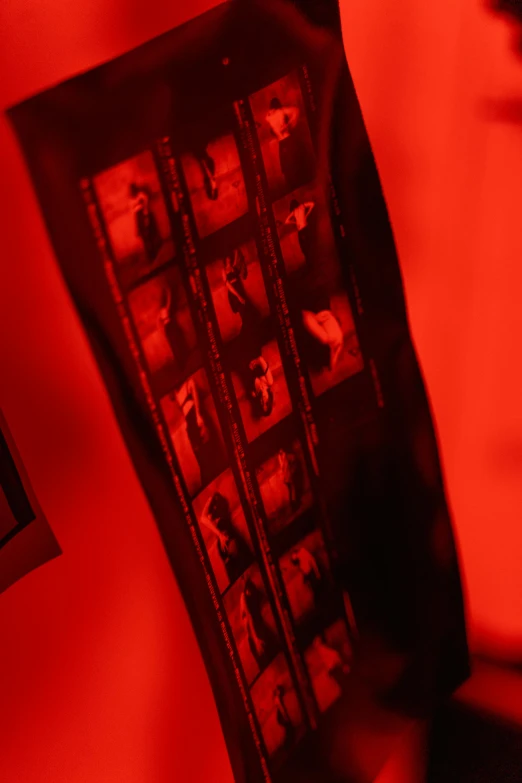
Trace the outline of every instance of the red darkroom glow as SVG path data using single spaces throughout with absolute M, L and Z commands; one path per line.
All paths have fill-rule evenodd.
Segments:
M 30 783 L 164 783 L 231 783 L 232 777 L 214 703 L 193 633 L 145 499 L 132 468 L 80 325 L 55 263 L 31 186 L 12 132 L 3 116 L 0 122 L 3 183 L 1 210 L 3 245 L 0 290 L 0 357 L 3 409 L 41 503 L 65 554 L 23 579 L 0 597 L 1 645 L 0 780 Z M 341 0 L 346 50 L 381 175 L 403 269 L 412 329 L 433 404 L 465 582 L 472 649 L 509 660 L 522 659 L 522 481 L 522 371 L 519 359 L 522 328 L 522 234 L 519 229 L 522 170 L 522 31 L 479 0 L 424 2 L 416 0 Z M 2 0 L 0 41 L 3 107 L 129 49 L 216 4 L 211 0 L 174 3 L 107 0 L 46 0 Z M 399 749 L 398 758 L 383 772 L 382 783 L 413 781 L 417 760 Z

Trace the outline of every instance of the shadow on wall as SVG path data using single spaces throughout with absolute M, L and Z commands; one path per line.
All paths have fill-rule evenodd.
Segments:
M 484 0 L 487 7 L 492 13 L 504 18 L 513 30 L 513 51 L 520 57 L 522 57 L 522 4 L 521 0 Z
M 497 17 L 505 21 L 511 32 L 512 50 L 515 56 L 522 60 L 522 0 L 483 0 L 487 10 Z M 484 100 L 479 109 L 481 114 L 486 121 L 517 125 L 522 124 L 522 87 L 520 93 L 508 97 Z
M 518 0 L 487 0 L 487 6 L 494 12 L 508 17 L 522 24 L 522 3 Z

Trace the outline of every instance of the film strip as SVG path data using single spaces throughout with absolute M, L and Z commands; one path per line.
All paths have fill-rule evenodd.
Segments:
M 234 385 L 215 308 L 205 269 L 201 268 L 197 250 L 196 219 L 190 207 L 190 171 L 189 164 L 185 160 L 185 182 L 183 183 L 170 147 L 170 140 L 164 139 L 159 146 L 160 157 L 165 161 L 164 170 L 169 172 L 168 186 L 179 206 L 184 235 L 184 253 L 189 282 L 203 333 L 206 337 L 209 370 L 215 391 L 216 404 L 222 410 L 223 430 L 228 436 L 229 447 L 234 459 L 237 482 L 253 540 L 257 543 L 257 550 L 276 622 L 286 645 L 297 682 L 297 691 L 303 698 L 308 725 L 315 726 L 315 709 L 309 696 L 307 702 L 307 677 L 295 645 L 292 626 L 284 599 L 284 593 L 275 569 L 269 544 L 266 536 L 262 505 L 246 454 L 248 450 L 248 439 L 238 403 L 236 390 L 243 381 L 238 374 Z M 240 349 L 247 352 L 251 364 L 260 360 L 258 347 L 250 353 L 251 346 L 243 333 L 240 337 Z M 231 137 L 227 136 L 226 143 L 231 144 Z M 249 407 L 250 401 L 244 400 L 245 406 Z M 253 418 L 248 421 L 253 426 Z
M 317 447 L 320 440 L 315 414 L 328 406 L 332 391 L 368 373 L 360 349 L 352 303 L 358 294 L 347 292 L 337 254 L 328 199 L 320 189 L 315 170 L 313 96 L 306 69 L 302 67 L 216 113 L 207 127 L 197 125 L 181 140 L 169 135 L 131 158 L 80 183 L 116 307 L 214 605 L 248 717 L 266 781 L 320 717 L 340 697 L 348 678 L 356 626 L 348 595 L 336 586 L 332 565 L 336 558 L 335 544 L 321 490 Z
M 277 227 L 292 222 L 295 234 L 309 234 L 313 227 L 307 225 L 306 217 L 317 205 L 297 198 L 308 191 L 318 192 L 312 136 L 305 124 L 304 99 L 301 90 L 301 74 L 297 70 L 249 97 L 236 102 L 235 109 L 244 148 L 248 155 L 256 188 L 255 199 L 259 222 L 261 251 L 267 264 L 266 285 L 271 288 L 274 309 L 281 332 L 288 375 L 294 377 L 293 391 L 303 428 L 317 504 L 316 515 L 320 520 L 316 535 L 324 533 L 328 544 L 325 566 L 337 557 L 328 521 L 328 515 L 317 486 L 318 467 L 315 451 L 319 436 L 313 414 L 313 394 L 320 394 L 363 369 L 363 365 L 356 341 L 353 322 L 348 323 L 356 360 L 336 373 L 329 367 L 331 378 L 324 385 L 316 378 L 315 388 L 300 353 L 301 340 L 296 337 L 295 299 L 294 295 L 294 314 L 290 313 L 289 301 L 292 294 L 288 294 L 296 267 L 296 247 L 290 249 L 289 258 L 285 258 L 281 240 L 287 238 Z M 358 635 L 349 596 L 345 593 L 343 597 L 343 609 L 338 616 L 346 615 L 353 639 Z M 309 266 L 313 242 L 300 237 L 298 243 L 302 266 Z M 260 117 L 267 119 L 271 114 L 273 126 L 267 139 L 262 138 Z M 300 136 L 298 153 L 288 151 L 286 144 L 294 132 Z M 328 228 L 323 233 L 331 244 L 330 221 L 325 202 L 318 196 Z M 276 215 L 290 201 L 289 219 L 277 221 Z M 321 302 L 322 318 L 333 318 L 329 305 Z M 292 95 L 291 107 L 284 106 L 277 94 Z M 292 133 L 288 135 L 280 130 L 279 122 L 293 124 Z M 298 296 L 302 296 L 306 276 L 302 274 L 297 282 Z M 319 710 L 325 709 L 320 689 L 314 688 Z M 274 166 L 274 139 L 278 146 L 279 167 Z M 293 533 L 294 559 L 299 558 L 296 548 L 301 542 Z M 332 246 L 330 252 L 339 273 L 341 268 Z M 327 600 L 330 606 L 336 606 L 335 597 L 330 593 Z M 310 530 L 301 541 L 310 543 Z M 314 285 L 318 276 L 311 274 Z M 321 292 L 320 300 L 329 297 Z M 344 305 L 348 311 L 350 306 L 345 299 Z M 305 293 L 305 299 L 311 299 L 310 294 Z M 308 550 L 303 546 L 303 558 Z M 338 339 L 344 344 L 344 335 Z M 287 549 L 292 536 L 286 542 Z
M 271 777 L 268 766 L 268 755 L 255 714 L 244 672 L 228 621 L 220 599 L 220 588 L 206 549 L 201 531 L 198 526 L 190 496 L 190 484 L 180 465 L 163 406 L 157 404 L 157 396 L 153 390 L 154 379 L 161 386 L 165 382 L 162 376 L 154 378 L 150 357 L 143 345 L 143 334 L 133 321 L 132 300 L 124 295 L 116 267 L 115 254 L 110 235 L 105 226 L 104 215 L 99 204 L 99 194 L 92 179 L 85 179 L 80 183 L 89 218 L 103 262 L 113 298 L 133 357 L 139 374 L 141 384 L 173 481 L 184 517 L 202 567 L 203 576 L 206 581 L 244 705 L 265 780 L 269 783 Z M 139 275 L 126 280 L 132 298 L 132 292 L 157 281 L 157 277 L 144 275 L 140 280 Z M 170 271 L 174 276 L 175 283 L 181 282 L 175 273 L 180 271 L 173 256 L 166 264 L 157 264 L 158 273 L 168 275 Z M 147 159 L 146 170 L 154 176 L 155 170 L 152 150 L 141 153 L 142 160 Z

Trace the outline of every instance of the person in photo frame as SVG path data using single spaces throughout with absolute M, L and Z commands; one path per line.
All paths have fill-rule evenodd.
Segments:
M 300 507 L 302 501 L 304 476 L 302 464 L 299 458 L 291 451 L 287 451 L 281 447 L 278 453 L 278 462 L 282 480 L 288 491 L 290 509 L 294 512 Z
M 278 684 L 274 690 L 273 696 L 276 713 L 276 720 L 279 726 L 283 729 L 284 735 L 282 746 L 286 749 L 290 749 L 294 744 L 295 740 L 295 728 L 293 724 L 284 700 L 285 698 L 285 689 L 282 684 Z
M 214 201 L 218 200 L 219 192 L 216 177 L 216 166 L 214 158 L 210 154 L 208 150 L 208 145 L 203 144 L 194 148 L 193 153 L 199 165 L 202 174 L 204 189 L 208 199 Z
M 236 248 L 232 254 L 224 257 L 223 264 L 222 278 L 227 291 L 229 304 L 233 313 L 238 314 L 242 317 L 245 310 L 250 304 L 244 283 L 247 277 L 248 273 L 247 267 L 243 252 L 240 248 Z
M 289 207 L 289 213 L 285 221 L 285 225 L 292 225 L 296 228 L 299 245 L 302 253 L 307 264 L 311 264 L 314 245 L 313 234 L 313 225 L 310 217 L 315 205 L 314 201 L 309 201 L 301 203 L 295 198 L 291 200 Z
M 247 307 L 243 310 L 241 331 L 238 340 L 238 356 L 242 381 L 248 397 L 251 401 L 255 417 L 266 417 L 271 414 L 274 406 L 274 378 L 267 360 L 263 355 L 263 346 L 260 339 L 261 320 L 255 308 Z
M 142 243 L 147 260 L 150 264 L 155 261 L 163 244 L 163 240 L 160 233 L 157 221 L 151 206 L 151 193 L 148 187 L 132 182 L 129 187 L 129 199 L 134 217 L 136 232 Z
M 306 135 L 307 130 L 306 121 L 302 119 L 300 110 L 297 106 L 283 105 L 278 97 L 274 96 L 270 101 L 269 108 L 265 118 L 272 135 L 277 139 L 280 169 L 289 190 L 294 190 L 313 176 L 313 162 L 312 153 Z
M 247 564 L 250 554 L 244 541 L 234 528 L 229 501 L 219 492 L 215 492 L 207 500 L 200 517 L 201 524 L 212 532 L 216 537 L 219 556 L 223 563 L 230 583 L 235 582 L 243 572 Z
M 251 396 L 255 406 L 255 409 L 261 416 L 266 417 L 272 413 L 274 402 L 274 395 L 273 391 L 274 379 L 270 368 L 265 358 L 261 354 L 249 362 L 249 370 L 251 374 L 252 384 Z
M 329 295 L 319 287 L 314 288 L 313 276 L 305 285 L 307 289 L 304 293 L 301 308 L 302 324 L 309 336 L 313 338 L 319 348 L 325 348 L 322 352 L 323 358 L 317 353 L 317 363 L 327 367 L 331 372 L 337 367 L 344 348 L 344 337 L 340 322 L 331 309 L 331 301 Z
M 298 569 L 301 574 L 304 584 L 308 586 L 313 595 L 315 605 L 320 595 L 322 586 L 322 576 L 317 561 L 311 552 L 306 547 L 302 546 L 293 550 L 290 557 L 291 563 Z
M 305 261 L 304 266 L 292 274 L 291 280 L 297 305 L 301 312 L 302 326 L 315 343 L 318 350 L 312 350 L 313 362 L 320 367 L 326 366 L 331 371 L 335 369 L 343 352 L 344 344 L 344 337 L 339 320 L 333 312 L 331 307 L 330 286 L 325 283 L 325 271 L 321 267 L 321 259 L 317 257 L 318 250 L 314 233 L 315 227 L 311 217 L 316 204 L 312 201 L 300 202 L 295 198 L 290 201 L 290 211 L 285 221 L 286 225 L 296 225 L 299 245 Z
M 263 597 L 261 592 L 248 576 L 245 580 L 240 598 L 240 618 L 247 637 L 249 648 L 260 670 L 264 669 L 270 660 L 271 646 L 270 632 L 266 625 L 262 612 L 263 602 Z
M 178 387 L 174 394 L 184 420 L 186 435 L 198 464 L 201 480 L 203 486 L 209 483 L 215 475 L 216 456 L 216 446 L 205 414 L 202 408 L 199 391 L 193 379 L 189 378 Z
M 156 319 L 156 326 L 158 331 L 162 332 L 169 347 L 173 359 L 181 370 L 184 367 L 189 355 L 189 351 L 185 335 L 178 322 L 176 315 L 178 310 L 187 305 L 182 303 L 180 307 L 174 307 L 172 299 L 172 292 L 170 286 L 164 284 L 161 289 L 159 310 Z

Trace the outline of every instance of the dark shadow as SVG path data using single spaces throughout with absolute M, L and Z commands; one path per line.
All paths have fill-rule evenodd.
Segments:
M 483 7 L 499 20 L 503 20 L 512 32 L 512 51 L 517 58 L 522 59 L 522 0 L 481 0 Z M 494 97 L 483 100 L 479 107 L 479 113 L 485 121 L 506 124 L 518 125 L 522 124 L 522 95 L 514 95 L 505 97 Z
M 486 714 L 481 714 L 474 710 L 456 703 L 452 703 L 439 711 L 434 721 L 427 783 L 513 783 L 522 779 L 522 731 L 520 727 Z
M 522 4 L 521 0 L 487 0 L 487 5 L 492 12 L 508 17 L 522 24 Z
M 522 58 L 522 0 L 483 0 L 486 8 L 493 14 L 505 20 L 512 29 L 514 34 L 514 44 L 513 49 L 516 55 Z

